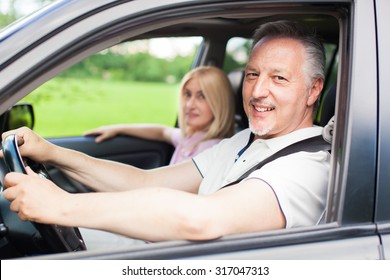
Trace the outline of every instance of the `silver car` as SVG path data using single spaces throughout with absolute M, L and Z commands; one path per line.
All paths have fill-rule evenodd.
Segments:
M 10 127 L 8 116 L 14 105 L 42 86 L 72 67 L 94 55 L 119 44 L 145 39 L 195 37 L 200 39 L 191 67 L 213 64 L 224 69 L 228 52 L 227 47 L 232 39 L 240 38 L 249 42 L 254 29 L 261 23 L 282 19 L 289 19 L 304 22 L 315 28 L 327 49 L 327 82 L 316 124 L 324 125 L 331 116 L 335 115 L 331 167 L 326 215 L 322 223 L 309 227 L 232 235 L 208 242 L 174 241 L 95 251 L 87 250 L 77 242 L 82 239 L 75 228 L 66 229 L 53 225 L 44 228 L 29 222 L 21 222 L 9 209 L 9 205 L 2 196 L 0 203 L 0 254 L 2 259 L 20 258 L 49 259 L 390 259 L 390 172 L 385 162 L 390 162 L 390 102 L 390 38 L 387 29 L 390 24 L 390 2 L 386 0 L 362 0 L 326 1 L 306 0 L 284 1 L 239 0 L 225 1 L 212 0 L 208 1 L 172 0 L 150 1 L 76 0 L 72 1 L 59 1 L 0 31 L 0 109 L 3 130 Z M 48 141 L 98 157 L 119 161 L 144 168 L 166 165 L 173 148 L 163 143 L 128 137 L 119 137 L 99 145 L 90 137 L 85 137 L 81 135 L 47 137 Z M 241 103 L 242 68 L 227 70 L 236 93 L 237 105 L 237 129 L 247 126 Z M 60 186 L 70 192 L 88 192 L 88 188 L 72 181 L 54 167 L 46 166 L 51 178 Z M 24 105 L 29 116 L 37 115 L 42 107 Z M 53 112 L 65 116 L 67 104 Z M 31 117 L 28 122 L 38 126 L 40 119 Z M 9 171 L 1 164 L 2 176 Z M 69 123 L 51 125 L 67 127 Z

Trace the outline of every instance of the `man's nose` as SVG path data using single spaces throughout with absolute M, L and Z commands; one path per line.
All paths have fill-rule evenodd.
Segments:
M 270 92 L 270 80 L 265 77 L 259 77 L 252 88 L 252 97 L 257 98 L 263 98 L 268 96 Z

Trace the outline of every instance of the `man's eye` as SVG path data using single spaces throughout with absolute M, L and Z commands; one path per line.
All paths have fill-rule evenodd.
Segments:
M 252 79 L 257 77 L 258 75 L 256 73 L 252 72 L 249 72 L 245 74 L 245 77 L 249 79 Z
M 285 81 L 286 79 L 284 77 L 280 76 L 275 76 L 275 79 L 278 81 Z

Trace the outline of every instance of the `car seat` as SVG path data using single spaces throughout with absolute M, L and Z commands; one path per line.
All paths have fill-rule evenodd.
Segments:
M 232 86 L 235 100 L 235 128 L 236 132 L 238 132 L 246 128 L 248 128 L 248 120 L 244 110 L 243 103 L 242 90 L 243 86 L 244 74 L 244 70 L 243 68 L 239 68 L 232 71 L 228 73 L 228 77 Z
M 334 81 L 329 88 L 329 89 L 324 92 L 322 98 L 321 96 L 320 104 L 315 121 L 313 122 L 317 125 L 325 127 L 328 123 L 330 119 L 334 116 L 335 112 L 336 89 L 337 85 L 337 81 Z

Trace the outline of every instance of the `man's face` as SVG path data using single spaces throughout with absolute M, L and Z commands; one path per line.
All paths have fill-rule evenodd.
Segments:
M 243 96 L 244 108 L 249 120 L 249 124 L 252 131 L 260 138 L 270 138 L 283 135 L 291 132 L 300 128 L 312 126 L 312 106 L 319 93 L 315 96 L 313 94 L 313 86 L 308 87 L 304 71 L 304 63 L 306 58 L 305 50 L 302 44 L 297 40 L 286 38 L 265 38 L 258 42 L 253 49 L 247 66 L 245 72 L 245 79 L 243 87 Z

